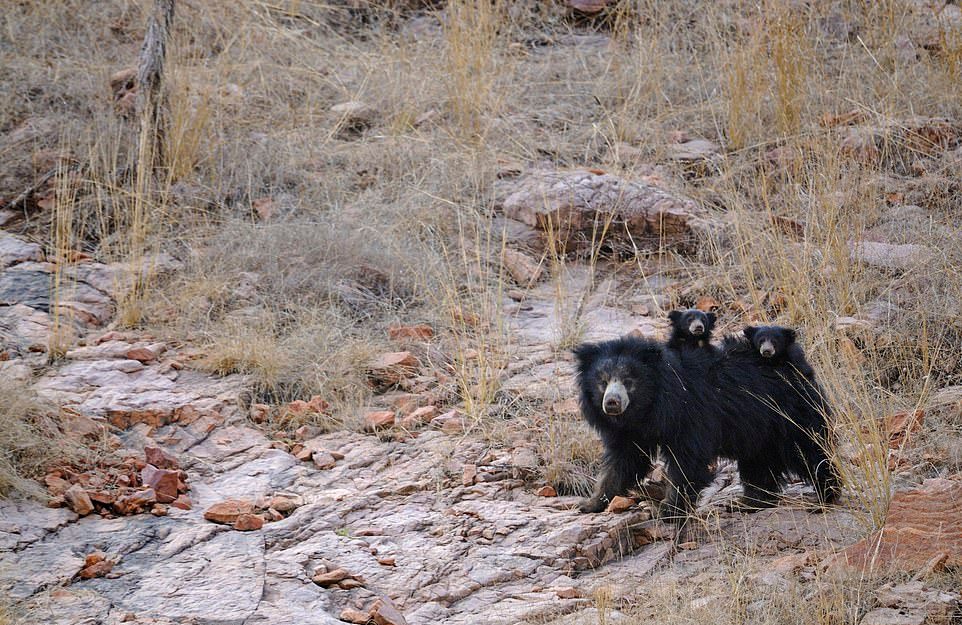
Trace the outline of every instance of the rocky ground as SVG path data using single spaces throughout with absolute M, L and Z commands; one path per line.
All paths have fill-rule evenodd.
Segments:
M 558 497 L 537 480 L 535 449 L 524 445 L 499 450 L 472 433 L 456 412 L 377 434 L 339 431 L 306 439 L 292 447 L 271 439 L 253 423 L 243 376 L 213 377 L 190 369 L 189 351 L 132 333 L 107 330 L 126 268 L 89 262 L 72 265 L 74 284 L 57 303 L 46 299 L 53 266 L 42 261 L 38 248 L 5 233 L 2 240 L 4 374 L 29 380 L 41 395 L 69 408 L 75 430 L 103 440 L 126 458 L 126 473 L 110 470 L 77 475 L 61 471 L 46 478 L 57 508 L 18 498 L 0 502 L 0 589 L 29 610 L 28 623 L 366 623 L 439 623 L 577 622 L 596 618 L 598 591 L 624 598 L 652 575 L 682 577 L 717 574 L 719 552 L 732 543 L 759 555 L 758 580 L 776 588 L 795 575 L 813 576 L 823 560 L 858 536 L 854 514 L 844 508 L 820 514 L 790 504 L 748 517 L 723 511 L 738 487 L 727 465 L 702 499 L 705 529 L 680 543 L 670 528 L 652 520 L 651 505 L 625 500 L 616 511 L 585 516 L 572 509 L 575 497 Z M 512 357 L 504 387 L 572 406 L 573 383 L 569 359 L 550 348 L 560 323 L 548 284 L 533 287 L 519 303 L 506 296 Z M 665 322 L 611 304 L 602 287 L 586 307 L 587 338 L 602 338 L 632 331 L 653 336 L 663 334 Z M 45 364 L 52 309 L 74 309 L 79 344 L 54 366 Z M 932 557 L 959 561 L 962 541 L 957 535 Z M 949 508 L 939 512 L 957 520 L 959 495 L 948 482 Z M 176 477 L 166 486 L 148 473 L 155 467 Z M 617 623 L 619 603 L 606 612 Z M 951 605 L 957 597 L 946 595 L 938 606 Z

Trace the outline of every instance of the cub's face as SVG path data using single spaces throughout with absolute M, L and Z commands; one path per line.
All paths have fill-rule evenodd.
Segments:
M 618 423 L 632 413 L 647 406 L 653 398 L 654 371 L 650 357 L 631 353 L 622 353 L 605 350 L 605 346 L 587 344 L 574 350 L 578 360 L 579 378 L 583 399 L 588 402 L 613 423 Z
M 764 358 L 769 359 L 784 355 L 796 339 L 796 334 L 793 329 L 777 326 L 762 326 L 758 327 L 750 326 L 744 329 L 744 334 L 752 344 L 755 350 Z
M 714 326 L 716 319 L 716 315 L 711 312 L 705 312 L 695 309 L 690 309 L 682 311 L 677 310 L 669 312 L 669 318 L 674 329 L 694 338 L 701 338 L 709 335 Z

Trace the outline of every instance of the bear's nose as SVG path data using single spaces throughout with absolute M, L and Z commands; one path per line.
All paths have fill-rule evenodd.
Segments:
M 765 357 L 770 357 L 774 355 L 775 351 L 774 346 L 768 341 L 764 341 L 760 347 L 760 353 Z
M 695 322 L 690 325 L 690 334 L 697 335 L 703 333 L 704 329 L 704 325 L 700 322 Z
M 605 414 L 616 416 L 622 414 L 628 406 L 628 398 L 627 391 L 623 383 L 619 381 L 613 381 L 608 384 L 603 398 L 602 407 Z

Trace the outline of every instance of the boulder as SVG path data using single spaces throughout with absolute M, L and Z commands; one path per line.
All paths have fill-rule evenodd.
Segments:
M 636 248 L 669 246 L 688 252 L 696 250 L 700 240 L 709 236 L 713 227 L 707 212 L 692 200 L 648 182 L 628 180 L 596 170 L 557 171 L 553 170 L 537 170 L 514 182 L 502 204 L 505 216 L 541 230 L 546 239 L 552 237 L 563 252 L 587 252 L 603 243 L 619 251 L 630 252 Z

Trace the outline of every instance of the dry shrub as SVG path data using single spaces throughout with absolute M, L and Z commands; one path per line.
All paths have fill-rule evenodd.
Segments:
M 49 463 L 54 460 L 62 460 L 67 457 L 71 441 L 65 441 L 50 414 L 50 408 L 39 401 L 27 386 L 7 380 L 0 380 L 0 469 L 0 497 L 5 497 L 15 490 L 33 496 L 39 496 L 42 492 L 39 486 L 32 481 L 42 476 Z

